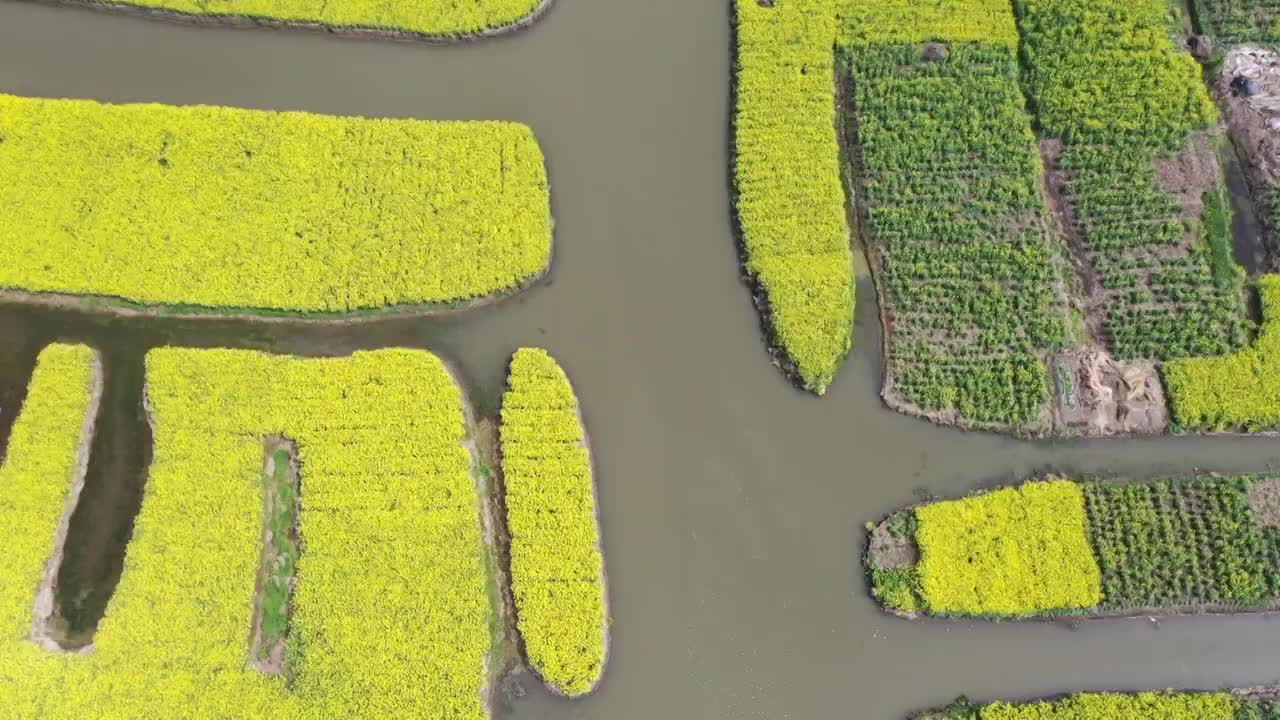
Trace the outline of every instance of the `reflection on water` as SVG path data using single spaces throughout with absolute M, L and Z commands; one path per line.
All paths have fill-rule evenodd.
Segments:
M 159 344 L 228 345 L 319 355 L 393 345 L 431 348 L 458 363 L 483 414 L 495 411 L 509 354 L 520 344 L 543 344 L 562 362 L 579 391 L 596 454 L 613 615 L 611 660 L 600 692 L 579 702 L 554 699 L 525 677 L 499 716 L 516 720 L 696 718 L 897 718 L 967 692 L 976 698 L 1025 697 L 1080 688 L 1216 687 L 1277 681 L 1271 660 L 1280 637 L 1280 620 L 1266 617 L 1102 622 L 1075 630 L 1049 623 L 907 623 L 877 612 L 861 577 L 862 525 L 925 493 L 951 495 L 1049 470 L 1162 476 L 1200 468 L 1230 472 L 1260 470 L 1280 463 L 1280 441 L 1270 438 L 1197 438 L 1034 443 L 944 429 L 886 411 L 878 400 L 878 331 L 870 282 L 861 284 L 854 350 L 841 375 L 822 400 L 793 389 L 770 364 L 747 289 L 741 282 L 727 208 L 728 4 L 706 0 L 562 0 L 560 7 L 531 31 L 498 40 L 449 48 L 344 40 L 308 33 L 203 29 L 23 3 L 0 2 L 0 91 L 118 101 L 161 101 L 427 118 L 512 119 L 532 125 L 548 158 L 556 223 L 556 264 L 547 283 L 496 307 L 439 320 L 404 318 L 335 326 L 168 319 L 112 320 L 59 311 L 0 308 L 3 356 L 13 344 L 82 339 L 107 349 L 112 363 L 136 368 L 146 348 Z M 124 428 L 118 435 L 122 452 L 140 453 L 145 438 Z M 129 413 L 138 399 L 123 392 L 107 412 Z

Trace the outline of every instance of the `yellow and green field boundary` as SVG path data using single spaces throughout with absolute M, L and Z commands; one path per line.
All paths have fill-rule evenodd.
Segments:
M 868 549 L 864 560 L 873 596 L 886 610 L 908 617 L 932 616 L 1012 619 L 1068 615 L 1092 617 L 1155 614 L 1260 612 L 1280 609 L 1280 477 L 1271 475 L 1189 477 L 1146 482 L 1050 479 L 907 508 L 868 526 Z
M 112 304 L 218 314 L 283 314 L 328 317 L 393 310 L 422 312 L 466 306 L 516 292 L 542 276 L 551 261 L 552 227 L 546 169 L 541 151 L 528 126 L 503 122 L 442 122 L 331 116 L 199 106 L 113 105 L 81 100 L 46 100 L 0 95 L 0 247 L 6 261 L 0 268 L 0 288 L 22 300 Z
M 1014 703 L 998 701 L 987 704 L 976 704 L 962 699 L 946 707 L 913 715 L 911 720 L 1273 720 L 1280 716 L 1280 706 L 1268 699 L 1235 692 L 1164 691 L 1159 692 L 1121 693 L 1114 692 L 1098 693 L 1082 692 L 1047 700 Z

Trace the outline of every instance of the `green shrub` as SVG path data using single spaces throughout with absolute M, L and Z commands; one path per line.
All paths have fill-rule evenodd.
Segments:
M 530 662 L 548 684 L 567 695 L 580 695 L 593 689 L 602 675 L 606 655 L 607 623 L 603 567 L 591 464 L 576 396 L 564 372 L 549 354 L 540 349 L 524 348 L 517 351 L 511 363 L 507 391 L 503 397 L 501 416 L 502 463 L 508 526 L 511 536 L 511 574 L 519 627 Z
M 745 253 L 745 270 L 757 282 L 767 301 L 767 315 L 774 341 L 803 385 L 822 394 L 850 348 L 854 308 L 854 279 L 837 140 L 834 80 L 837 0 L 778 0 L 767 8 L 754 0 L 736 0 L 736 54 L 735 107 L 733 123 L 735 204 Z
M 1263 327 L 1252 347 L 1221 357 L 1189 358 L 1165 363 L 1163 370 L 1174 425 L 1183 429 L 1224 430 L 1231 429 L 1259 430 L 1280 427 L 1280 276 L 1270 275 L 1259 279 L 1258 286 L 1263 308 Z
M 409 304 L 451 303 L 513 290 L 544 272 L 551 258 L 551 223 L 544 160 L 530 129 L 519 124 L 370 119 L 195 106 L 107 105 L 87 101 L 41 100 L 0 95 L 0 255 L 0 287 L 81 295 L 115 296 L 139 303 L 331 313 Z

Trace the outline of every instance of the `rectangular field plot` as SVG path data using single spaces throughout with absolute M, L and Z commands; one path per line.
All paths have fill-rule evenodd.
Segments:
M 108 105 L 88 101 L 42 100 L 0 95 L 0 255 L 0 287 L 33 292 L 116 297 L 140 304 L 332 314 L 391 306 L 455 303 L 516 290 L 544 272 L 551 258 L 551 224 L 547 181 L 542 153 L 528 127 L 502 122 L 432 122 L 267 112 L 202 106 Z
M 1040 354 L 1063 344 L 1066 314 L 1060 255 L 1050 243 L 1039 186 L 1041 164 L 1020 88 L 1015 49 L 999 44 L 951 44 L 944 59 L 929 59 L 919 44 L 861 46 L 851 51 L 861 177 L 873 254 L 880 258 L 879 283 L 886 307 L 892 400 L 922 412 L 955 413 L 963 422 L 1018 427 L 1037 423 L 1048 399 L 1047 374 Z

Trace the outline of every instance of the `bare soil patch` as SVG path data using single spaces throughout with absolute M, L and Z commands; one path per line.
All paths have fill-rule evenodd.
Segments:
M 1182 208 L 1181 218 L 1185 221 L 1196 221 L 1201 217 L 1204 208 L 1203 195 L 1218 189 L 1220 172 L 1211 131 L 1199 131 L 1190 136 L 1182 151 L 1170 157 L 1158 158 L 1154 161 L 1158 186 L 1161 191 L 1177 196 Z
M 283 563 L 292 562 L 281 553 L 274 534 L 273 520 L 280 512 L 288 512 L 293 522 L 285 531 L 294 547 L 299 547 L 299 519 L 301 508 L 297 444 L 283 437 L 271 436 L 265 440 L 263 527 L 263 550 L 255 590 L 250 652 L 251 665 L 260 672 L 271 674 L 285 674 L 284 653 L 289 630 L 281 634 L 271 633 L 271 638 L 264 630 L 265 614 L 264 605 L 268 586 L 278 574 L 276 570 Z M 287 454 L 289 461 L 284 480 L 292 489 L 292 498 L 282 498 L 276 484 L 276 454 L 282 451 Z M 287 585 L 287 617 L 292 615 L 292 600 L 296 585 L 296 577 L 290 568 L 285 579 Z M 281 508 L 281 502 L 292 501 L 292 509 Z
M 1117 361 L 1105 350 L 1094 347 L 1055 355 L 1050 362 L 1050 372 L 1056 386 L 1055 412 L 1063 429 L 1073 434 L 1100 436 L 1119 434 L 1156 434 L 1165 432 L 1168 426 L 1168 412 L 1162 385 L 1154 362 L 1141 360 Z
M 919 560 L 919 551 L 909 533 L 902 532 L 897 528 L 898 516 L 894 515 L 881 522 L 871 531 L 867 552 L 872 567 L 888 570 L 914 566 Z
M 1263 526 L 1274 527 L 1280 527 L 1280 478 L 1270 478 L 1257 481 L 1251 489 L 1248 497 L 1250 508 L 1256 521 Z

